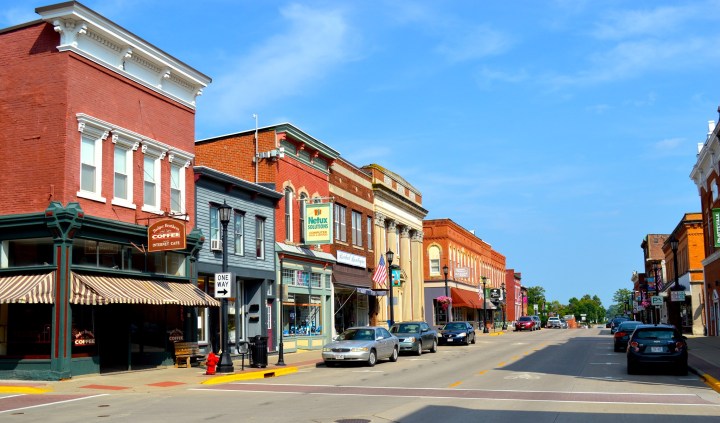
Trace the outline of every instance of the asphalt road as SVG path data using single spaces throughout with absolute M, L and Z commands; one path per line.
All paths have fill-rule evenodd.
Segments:
M 720 413 L 720 395 L 708 387 L 696 375 L 681 376 L 658 374 L 626 375 L 624 354 L 613 352 L 612 339 L 606 330 L 545 330 L 537 332 L 507 333 L 501 336 L 480 337 L 474 346 L 442 346 L 437 353 L 401 357 L 397 363 L 381 362 L 373 368 L 356 365 L 330 368 L 320 365 L 278 378 L 161 392 L 156 394 L 54 395 L 7 396 L 0 399 L 0 419 L 4 422 L 74 422 L 78 421 L 187 422 L 211 421 L 276 422 L 520 422 L 654 422 L 716 422 Z

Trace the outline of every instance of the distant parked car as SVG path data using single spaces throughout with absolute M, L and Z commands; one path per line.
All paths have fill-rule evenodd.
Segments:
M 522 316 L 515 322 L 515 331 L 521 331 L 525 330 L 534 331 L 536 324 L 534 319 L 530 316 Z
M 542 327 L 542 325 L 540 317 L 536 315 L 534 315 L 530 317 L 532 317 L 536 324 L 535 327 L 536 330 L 540 330 Z
M 469 345 L 470 343 L 475 344 L 476 341 L 475 336 L 475 331 L 471 323 L 464 321 L 459 321 L 457 322 L 450 322 L 446 324 L 441 328 L 439 338 L 438 338 L 440 345 L 447 344 L 462 344 Z
M 611 320 L 610 325 L 610 333 L 613 334 L 617 331 L 617 328 L 620 323 L 630 320 L 629 318 L 625 317 L 616 317 Z
M 661 325 L 643 324 L 636 327 L 629 340 L 626 354 L 627 360 L 627 374 L 636 374 L 642 366 L 658 366 L 662 369 L 672 368 L 679 375 L 687 375 L 688 367 L 688 356 L 686 339 L 673 325 Z
M 564 329 L 566 329 L 568 328 L 568 324 L 564 318 L 560 318 L 561 323 L 561 327 Z
M 562 324 L 559 317 L 549 317 L 547 321 L 546 326 L 548 328 L 562 328 Z
M 642 324 L 642 322 L 629 320 L 619 324 L 617 329 L 614 335 L 614 351 L 617 352 L 625 351 L 627 347 L 629 338 L 636 327 Z
M 411 352 L 417 355 L 421 355 L 424 350 L 429 350 L 432 354 L 437 351 L 438 340 L 437 337 L 438 335 L 436 330 L 429 326 L 429 324 L 423 321 L 411 321 L 405 322 L 395 323 L 389 331 L 394 335 L 399 338 L 399 344 L 400 352 Z
M 399 340 L 386 329 L 381 327 L 365 326 L 367 327 L 353 327 L 346 330 L 334 338 L 334 340 L 323 347 L 322 356 L 324 363 L 329 367 L 341 362 L 364 362 L 371 367 L 375 365 L 379 359 L 388 359 L 393 362 L 397 361 L 399 353 Z

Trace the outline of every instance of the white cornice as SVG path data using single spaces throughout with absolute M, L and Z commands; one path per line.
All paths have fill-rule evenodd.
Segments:
M 57 47 L 59 51 L 72 51 L 157 92 L 182 103 L 194 109 L 196 98 L 211 81 L 209 77 L 192 68 L 77 2 L 69 2 L 35 9 L 44 21 L 53 25 L 56 32 L 60 33 L 60 43 Z
M 697 155 L 697 160 L 691 172 L 690 177 L 695 183 L 699 191 L 704 188 L 707 188 L 707 182 L 713 173 L 717 173 L 718 160 L 720 160 L 720 144 L 718 138 L 718 131 L 720 125 L 716 125 L 708 134 L 706 139 Z

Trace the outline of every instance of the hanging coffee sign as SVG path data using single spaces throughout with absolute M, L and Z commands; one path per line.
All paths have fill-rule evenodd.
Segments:
M 148 227 L 148 252 L 175 250 L 184 250 L 186 247 L 186 242 L 185 223 L 171 219 L 163 219 L 157 221 Z

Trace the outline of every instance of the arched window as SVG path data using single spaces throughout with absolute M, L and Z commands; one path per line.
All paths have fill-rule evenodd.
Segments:
M 440 275 L 440 251 L 439 247 L 435 246 L 430 246 L 428 250 L 429 266 L 430 276 L 436 276 Z
M 292 214 L 294 194 L 291 188 L 287 187 L 285 190 L 285 239 L 290 242 L 294 241 L 293 240 L 293 229 Z
M 301 193 L 299 200 L 299 221 L 300 239 L 300 243 L 303 244 L 305 243 L 305 224 L 306 214 L 305 207 L 308 197 L 305 193 Z

